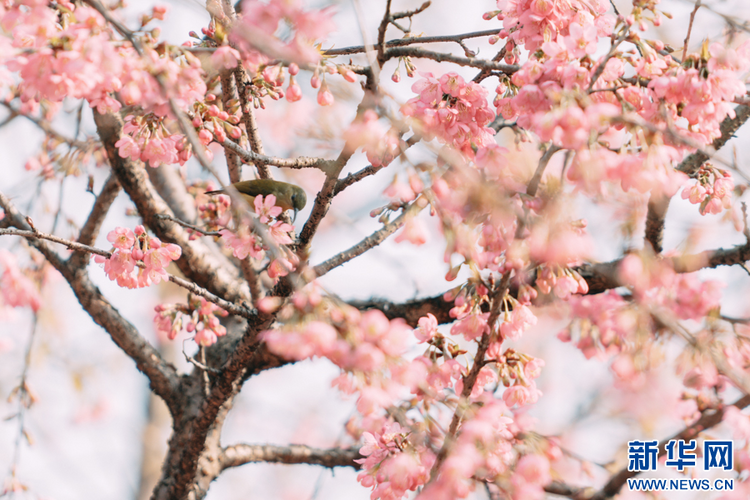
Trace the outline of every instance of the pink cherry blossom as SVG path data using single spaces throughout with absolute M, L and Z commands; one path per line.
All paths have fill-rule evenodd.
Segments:
M 219 69 L 231 69 L 236 67 L 241 57 L 239 52 L 235 49 L 225 45 L 218 48 L 212 53 L 210 59 L 213 66 Z

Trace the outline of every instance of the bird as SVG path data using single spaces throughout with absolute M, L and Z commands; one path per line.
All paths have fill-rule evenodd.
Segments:
M 294 217 L 293 221 L 296 220 L 297 213 L 305 207 L 307 199 L 305 191 L 297 185 L 270 179 L 256 179 L 237 182 L 232 185 L 252 207 L 256 196 L 260 195 L 267 196 L 273 194 L 276 198 L 275 205 L 285 210 L 294 210 Z M 223 194 L 228 194 L 225 189 L 205 192 L 208 195 Z

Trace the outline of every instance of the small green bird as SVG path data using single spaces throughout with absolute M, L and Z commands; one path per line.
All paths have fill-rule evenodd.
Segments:
M 241 181 L 233 184 L 233 186 L 252 207 L 256 196 L 260 195 L 267 196 L 273 194 L 276 198 L 275 205 L 285 210 L 294 210 L 294 217 L 293 221 L 296 220 L 297 213 L 305 207 L 306 203 L 306 194 L 303 189 L 295 185 L 289 183 L 268 179 L 258 179 L 254 180 Z M 227 194 L 225 190 L 215 190 L 204 193 L 208 195 L 221 194 Z

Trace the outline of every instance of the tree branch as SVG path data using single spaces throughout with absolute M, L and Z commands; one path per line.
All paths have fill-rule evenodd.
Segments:
M 269 463 L 300 464 L 319 465 L 330 468 L 339 467 L 351 467 L 356 470 L 360 469 L 361 465 L 353 461 L 362 457 L 357 448 L 342 448 L 322 449 L 301 445 L 278 446 L 266 445 L 237 444 L 223 449 L 219 457 L 221 470 L 250 463 L 264 462 Z
M 376 46 L 378 67 L 382 67 L 386 60 L 384 55 L 385 43 L 384 41 L 387 28 L 391 21 L 391 16 L 390 12 L 391 4 L 391 0 L 386 0 L 386 4 L 385 11 L 378 30 L 378 41 Z
M 30 240 L 46 240 L 61 244 L 75 251 L 87 254 L 93 254 L 102 256 L 106 258 L 111 258 L 112 253 L 107 251 L 61 238 L 54 235 L 43 233 L 35 230 L 3 229 L 0 228 L 0 235 L 13 235 L 23 237 Z M 168 273 L 168 278 L 170 282 L 174 283 L 196 295 L 200 296 L 224 309 L 232 314 L 247 318 L 254 318 L 255 314 L 247 308 L 229 302 L 213 294 L 193 283 Z
M 527 195 L 535 197 L 544 172 L 552 156 L 562 148 L 550 143 L 546 150 L 540 159 L 538 166 L 534 174 L 527 187 Z
M 112 173 L 105 183 L 95 201 L 91 211 L 80 233 L 77 241 L 84 245 L 92 245 L 95 241 L 99 233 L 102 224 L 111 206 L 121 189 L 116 177 Z M 74 267 L 78 267 L 85 264 L 88 260 L 88 253 L 74 253 L 70 258 L 70 264 Z
M 421 140 L 421 136 L 415 134 L 406 141 L 400 141 L 400 149 L 399 154 L 389 161 L 378 167 L 370 165 L 356 172 L 350 174 L 343 178 L 338 180 L 334 189 L 334 196 L 338 194 L 351 185 L 367 177 L 376 173 L 389 165 L 403 154 L 407 150 L 412 146 Z
M 0 100 L 0 104 L 7 108 L 11 114 L 11 117 L 15 115 L 24 117 L 39 127 L 46 134 L 51 137 L 70 146 L 83 150 L 87 150 L 92 149 L 95 145 L 93 141 L 80 141 L 74 138 L 70 138 L 63 135 L 54 130 L 48 121 L 22 113 L 14 108 L 9 104 Z
M 426 206 L 427 202 L 425 198 L 420 198 L 405 209 L 401 215 L 355 245 L 348 249 L 313 267 L 318 278 L 331 270 L 355 258 L 381 243 L 389 236 L 395 232 L 404 225 L 407 219 L 415 216 Z M 420 199 L 424 203 L 419 203 Z
M 375 299 L 363 301 L 349 301 L 349 305 L 361 310 L 374 309 L 382 311 L 388 319 L 403 318 L 411 327 L 417 327 L 419 318 L 431 313 L 435 316 L 439 324 L 446 324 L 456 320 L 449 315 L 452 303 L 444 301 L 444 293 L 435 296 L 412 300 L 401 303 L 395 303 L 387 300 Z M 750 245 L 744 244 L 728 249 L 709 250 L 696 254 L 682 256 L 670 257 L 671 264 L 676 273 L 690 273 L 706 268 L 714 268 L 725 265 L 738 265 L 750 260 Z M 617 273 L 622 258 L 604 263 L 585 264 L 572 268 L 585 279 L 589 288 L 588 295 L 598 294 L 621 286 Z M 510 292 L 513 296 L 518 291 L 512 286 Z
M 258 128 L 257 122 L 255 118 L 250 91 L 245 83 L 250 81 L 248 76 L 242 65 L 238 65 L 235 71 L 235 79 L 237 83 L 242 113 L 242 121 L 245 127 L 251 149 L 255 153 L 259 155 L 264 155 L 264 150 L 262 140 Z M 263 179 L 272 178 L 270 171 L 265 163 L 255 163 L 259 178 Z
M 320 158 L 301 157 L 294 159 L 287 159 L 267 156 L 246 150 L 237 144 L 228 139 L 220 144 L 238 155 L 247 163 L 258 165 L 271 165 L 284 168 L 300 169 L 307 168 L 317 168 L 323 170 L 331 161 Z
M 225 112 L 229 109 L 230 101 L 238 98 L 237 91 L 232 71 L 228 70 L 220 73 L 221 86 L 222 90 L 222 101 Z M 241 168 L 239 159 L 236 153 L 233 152 L 225 146 L 225 156 L 228 172 L 229 182 L 233 184 L 241 180 Z M 227 142 L 237 143 L 231 137 L 227 137 Z
M 94 116 L 98 131 L 106 150 L 112 170 L 125 191 L 134 203 L 145 224 L 163 241 L 176 244 L 182 248 L 182 257 L 175 262 L 181 272 L 192 282 L 218 296 L 223 297 L 230 302 L 239 302 L 250 299 L 248 289 L 237 277 L 236 268 L 232 269 L 227 267 L 203 244 L 198 240 L 190 241 L 187 232 L 181 227 L 159 218 L 159 214 L 173 215 L 168 206 L 154 192 L 146 174 L 143 165 L 120 157 L 114 143 L 120 139 L 122 123 L 119 117 L 111 114 L 101 115 L 95 111 Z
M 734 108 L 735 118 L 726 117 L 720 125 L 721 135 L 713 141 L 712 146 L 715 151 L 720 150 L 729 140 L 733 138 L 738 129 L 750 118 L 750 106 L 744 105 L 740 105 Z M 686 157 L 677 168 L 677 170 L 691 176 L 697 172 L 701 165 L 711 158 L 703 151 L 698 151 Z
M 495 325 L 499 317 L 504 297 L 508 290 L 512 271 L 507 271 L 491 293 L 491 308 L 487 323 L 490 331 L 483 333 L 474 356 L 471 368 L 463 378 L 463 386 L 460 396 L 460 400 L 453 416 L 442 446 L 438 453 L 430 474 L 430 482 L 434 481 L 438 475 L 442 464 L 447 457 L 454 440 L 465 411 L 468 399 L 474 387 L 481 369 L 485 363 L 485 355 L 490 344 L 491 336 L 497 334 Z
M 458 42 L 467 39 L 496 35 L 499 31 L 497 28 L 492 30 L 488 30 L 452 35 L 436 36 L 412 37 L 390 40 L 385 43 L 386 48 L 393 47 L 399 47 L 417 44 L 427 43 Z M 367 49 L 363 46 L 354 46 L 337 49 L 332 49 L 324 51 L 324 56 L 333 56 L 348 55 L 360 53 L 364 53 Z M 377 49 L 381 46 L 377 44 L 373 47 Z
M 450 62 L 461 66 L 465 66 L 501 72 L 507 75 L 511 75 L 519 70 L 521 66 L 515 65 L 509 65 L 483 59 L 455 56 L 450 54 L 440 53 L 414 47 L 397 47 L 389 49 L 385 52 L 385 56 L 386 60 L 400 57 L 408 57 L 432 59 L 438 62 Z
M 338 182 L 338 177 L 356 149 L 347 141 L 336 160 L 327 162 L 322 169 L 326 175 L 323 185 L 317 195 L 310 215 L 299 234 L 299 249 L 303 251 L 307 248 L 319 225 L 326 214 L 335 195 L 335 188 Z M 368 74 L 364 96 L 358 107 L 357 116 L 364 112 L 364 110 L 374 106 L 378 96 L 373 94 L 371 89 L 375 86 L 372 74 Z

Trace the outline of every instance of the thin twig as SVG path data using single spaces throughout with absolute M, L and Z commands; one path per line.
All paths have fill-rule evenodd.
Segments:
M 653 308 L 650 313 L 661 323 L 682 337 L 694 348 L 703 352 L 707 352 L 719 372 L 726 377 L 741 391 L 746 395 L 750 395 L 750 378 L 740 371 L 731 366 L 723 353 L 717 351 L 710 346 L 706 349 L 702 349 L 694 335 L 687 330 L 683 325 L 669 317 L 664 313 Z
M 250 145 L 250 150 L 259 155 L 264 155 L 264 150 L 262 141 L 253 109 L 253 105 L 249 87 L 248 89 L 249 78 L 243 66 L 239 64 L 235 70 L 235 79 L 240 100 L 242 115 L 242 122 L 245 126 L 246 131 Z M 271 173 L 266 164 L 260 163 L 255 164 L 260 179 L 268 179 L 272 178 Z
M 591 94 L 593 87 L 598 79 L 604 71 L 607 63 L 615 54 L 617 48 L 625 39 L 628 36 L 630 27 L 626 25 L 622 33 L 612 45 L 608 53 L 597 67 L 592 76 L 590 82 L 589 86 L 587 90 Z
M 701 6 L 701 0 L 697 0 L 694 8 L 690 15 L 689 23 L 683 49 L 682 58 L 683 62 L 685 59 L 687 54 L 688 46 L 694 21 L 697 12 Z
M 76 251 L 99 255 L 111 259 L 112 253 L 101 249 L 37 231 L 33 230 L 24 230 L 9 228 L 7 229 L 0 229 L 0 235 L 13 235 L 31 239 L 41 239 L 64 245 L 70 249 Z M 232 314 L 247 318 L 254 318 L 255 314 L 250 310 L 244 307 L 234 304 L 219 297 L 191 282 L 168 273 L 169 281 L 195 294 L 200 296 L 226 310 Z
M 31 330 L 24 357 L 24 362 L 19 383 L 12 392 L 8 402 L 14 397 L 18 398 L 18 408 L 17 413 L 12 416 L 18 419 L 18 435 L 15 440 L 11 470 L 11 481 L 18 481 L 16 477 L 18 466 L 20 462 L 21 446 L 24 439 L 29 443 L 31 442 L 30 436 L 25 426 L 25 420 L 26 412 L 31 406 L 36 398 L 32 394 L 29 389 L 28 380 L 29 371 L 31 364 L 31 355 L 34 342 L 38 329 L 39 323 L 38 313 L 34 313 L 32 323 Z
M 385 36 L 387 28 L 391 20 L 390 10 L 391 6 L 391 0 L 386 0 L 385 10 L 378 29 L 378 36 L 376 45 L 378 66 L 382 68 L 385 61 L 384 51 L 385 49 Z
M 7 108 L 11 113 L 10 117 L 17 116 L 22 116 L 36 125 L 44 132 L 51 137 L 70 146 L 83 150 L 89 150 L 95 145 L 94 141 L 81 141 L 67 137 L 53 129 L 49 122 L 42 119 L 38 118 L 22 113 L 18 110 L 14 109 L 9 103 L 0 100 L 0 104 Z
M 552 156 L 562 148 L 550 143 L 548 147 L 540 159 L 538 166 L 534 174 L 527 187 L 527 195 L 534 197 L 537 191 L 544 172 Z
M 385 59 L 391 59 L 401 57 L 409 57 L 430 59 L 439 62 L 448 62 L 463 66 L 496 71 L 509 75 L 513 74 L 519 70 L 521 66 L 515 65 L 509 65 L 483 59 L 454 56 L 455 55 L 430 51 L 416 47 L 398 47 L 389 49 L 385 53 Z
M 390 16 L 391 20 L 396 20 L 406 18 L 410 18 L 426 10 L 431 5 L 431 1 L 427 0 L 419 7 L 410 11 L 407 11 L 395 13 Z
M 281 158 L 268 156 L 256 153 L 252 151 L 248 151 L 228 139 L 221 143 L 226 148 L 231 150 L 242 158 L 245 162 L 254 164 L 269 165 L 286 168 L 300 169 L 307 168 L 313 168 L 324 169 L 330 161 L 321 158 L 301 157 L 290 159 Z
M 412 146 L 421 140 L 421 136 L 415 134 L 406 141 L 400 143 L 400 149 L 398 155 L 394 156 L 394 158 L 378 167 L 370 165 L 356 172 L 350 174 L 343 178 L 338 180 L 334 189 L 334 195 L 336 195 L 351 185 L 363 179 L 364 178 L 374 174 L 388 166 L 394 161 L 401 156 Z
M 490 343 L 491 337 L 496 334 L 494 325 L 498 319 L 505 294 L 507 293 L 512 272 L 506 272 L 491 294 L 491 307 L 487 325 L 489 326 L 491 332 L 485 332 L 482 336 L 477 349 L 471 369 L 468 374 L 463 377 L 463 386 L 459 403 L 453 416 L 442 446 L 438 453 L 430 475 L 430 483 L 438 477 L 440 467 L 447 457 L 456 435 L 460 423 L 467 407 L 467 402 L 477 380 L 480 370 L 485 365 L 484 358 Z
M 409 37 L 390 40 L 385 43 L 386 48 L 396 47 L 400 47 L 418 44 L 438 43 L 451 42 L 460 43 L 462 40 L 497 35 L 499 29 L 495 29 L 452 35 L 430 36 L 418 37 Z M 324 51 L 324 55 L 331 56 L 350 55 L 360 53 L 364 53 L 366 49 L 364 46 L 353 46 L 337 49 L 331 49 Z M 380 47 L 377 44 L 375 48 Z
M 381 228 L 352 247 L 317 265 L 313 268 L 318 278 L 331 270 L 355 258 L 381 243 L 389 236 L 403 226 L 408 219 L 417 215 L 427 204 L 426 198 L 420 198 L 403 210 L 401 215 Z
M 167 214 L 155 214 L 155 217 L 158 219 L 168 220 L 176 223 L 181 226 L 206 236 L 215 236 L 219 237 L 222 236 L 220 232 L 216 231 L 207 231 L 200 228 L 194 225 L 181 220 Z
M 5 235 L 22 236 L 20 237 L 35 239 L 42 239 L 54 242 L 66 246 L 71 250 L 91 253 L 109 258 L 112 254 L 110 252 L 93 247 L 68 240 L 53 235 L 32 230 L 23 230 L 12 228 L 0 229 L 0 236 Z

